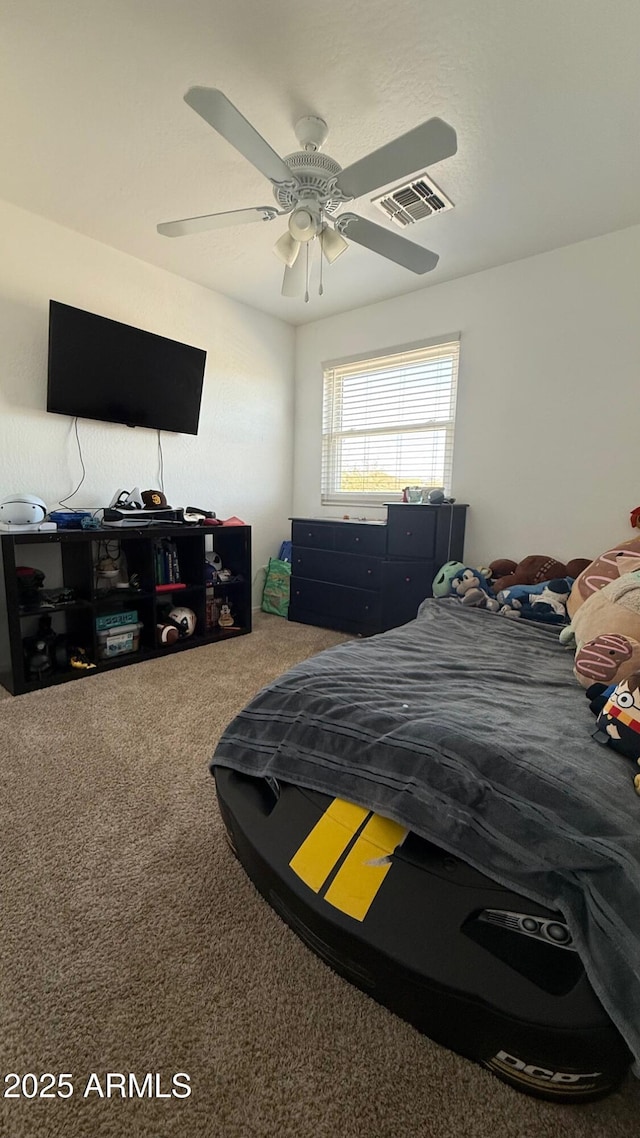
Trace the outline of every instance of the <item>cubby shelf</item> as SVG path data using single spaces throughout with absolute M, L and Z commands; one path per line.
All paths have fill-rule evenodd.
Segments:
M 43 533 L 3 533 L 0 537 L 0 683 L 15 696 L 120 667 L 225 640 L 251 632 L 251 528 L 247 526 L 151 526 L 59 531 Z M 73 669 L 60 661 L 49 673 L 33 676 L 23 640 L 36 636 L 39 617 L 48 616 L 59 643 L 72 647 L 82 647 L 95 669 Z M 134 610 L 139 614 L 139 647 L 134 651 L 100 659 L 96 619 L 110 613 Z M 232 630 L 207 624 L 208 602 L 212 588 L 206 584 L 205 559 L 215 553 L 237 581 L 215 585 L 214 594 L 230 604 L 235 626 Z M 101 589 L 96 587 L 96 567 L 99 548 L 107 543 L 112 550 L 116 545 L 130 577 L 134 574 L 140 589 Z M 44 605 L 25 603 L 19 589 L 17 568 L 23 566 L 42 570 L 47 588 L 74 590 L 75 600 Z M 196 616 L 195 633 L 170 645 L 158 644 L 157 626 L 169 606 L 189 608 Z M 156 544 L 164 539 L 171 541 L 176 551 L 180 577 L 188 587 L 156 593 Z

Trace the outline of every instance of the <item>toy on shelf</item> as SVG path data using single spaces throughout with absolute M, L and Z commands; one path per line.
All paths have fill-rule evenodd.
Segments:
M 158 644 L 162 646 L 170 646 L 178 640 L 180 635 L 179 630 L 176 625 L 170 622 L 162 620 L 156 624 Z
M 193 635 L 197 622 L 196 614 L 189 608 L 185 606 L 173 606 L 165 603 L 158 612 L 158 618 L 156 629 L 158 646 L 168 647 L 174 644 L 179 640 L 185 639 Z
M 70 649 L 69 662 L 72 669 L 77 670 L 92 670 L 96 668 L 96 664 L 89 660 L 86 649 L 80 646 L 78 646 Z
M 64 638 L 57 635 L 52 628 L 51 617 L 47 614 L 40 616 L 36 633 L 23 639 L 23 646 L 25 657 L 26 673 L 29 679 L 39 679 L 52 673 L 59 663 L 62 667 L 66 663 L 62 649 Z
M 171 608 L 167 619 L 175 624 L 178 629 L 180 638 L 185 638 L 191 636 L 195 631 L 197 621 L 195 613 L 189 608 L 182 606 Z
M 221 605 L 220 614 L 218 618 L 218 626 L 225 629 L 235 628 L 234 621 L 227 598 L 225 598 Z

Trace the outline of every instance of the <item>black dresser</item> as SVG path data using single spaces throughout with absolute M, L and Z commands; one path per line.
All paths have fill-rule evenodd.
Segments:
M 449 560 L 463 560 L 466 504 L 418 505 L 397 503 L 387 506 L 387 520 L 383 522 L 292 517 L 292 571 L 288 620 L 363 635 L 372 635 L 405 623 L 415 618 L 419 604 L 432 593 L 432 582 L 439 568 Z

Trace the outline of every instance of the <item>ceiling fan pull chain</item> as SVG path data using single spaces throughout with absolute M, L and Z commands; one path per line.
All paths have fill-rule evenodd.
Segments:
M 309 241 L 306 244 L 306 281 L 305 298 L 304 296 L 305 303 L 309 303 Z
M 320 275 L 319 292 L 319 296 L 323 296 L 323 262 L 322 247 L 320 247 Z

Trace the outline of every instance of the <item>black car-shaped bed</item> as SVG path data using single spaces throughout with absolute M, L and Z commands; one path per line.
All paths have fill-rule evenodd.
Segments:
M 225 731 L 212 762 L 221 814 L 234 851 L 260 892 L 305 943 L 343 976 L 436 1041 L 476 1061 L 520 1090 L 559 1102 L 584 1102 L 604 1096 L 622 1081 L 632 1061 L 634 1005 L 640 994 L 628 986 L 626 1002 L 617 996 L 631 978 L 620 974 L 620 958 L 639 930 L 637 896 L 629 914 L 627 880 L 616 880 L 615 865 L 630 858 L 628 841 L 618 858 L 608 810 L 612 783 L 620 813 L 639 809 L 624 759 L 603 752 L 589 737 L 590 713 L 571 673 L 570 662 L 548 628 L 522 628 L 493 615 L 428 601 L 416 622 L 378 637 L 339 646 L 297 666 L 257 696 Z M 570 754 L 580 739 L 596 790 L 574 794 L 566 758 L 549 760 L 550 741 L 555 738 L 544 688 L 549 682 L 561 716 L 570 705 L 585 734 L 562 727 Z M 486 674 L 489 652 L 501 661 L 488 703 L 475 685 L 474 707 L 465 708 L 475 682 L 468 669 Z M 614 927 L 603 929 L 599 888 L 606 870 L 606 907 L 622 906 Z M 528 723 L 524 707 L 537 692 L 547 708 L 542 727 Z M 511 705 L 519 723 L 508 752 L 504 742 Z M 523 689 L 510 664 L 501 663 L 515 652 L 527 679 Z M 504 729 L 486 730 L 497 716 Z M 464 657 L 476 645 L 474 664 Z

